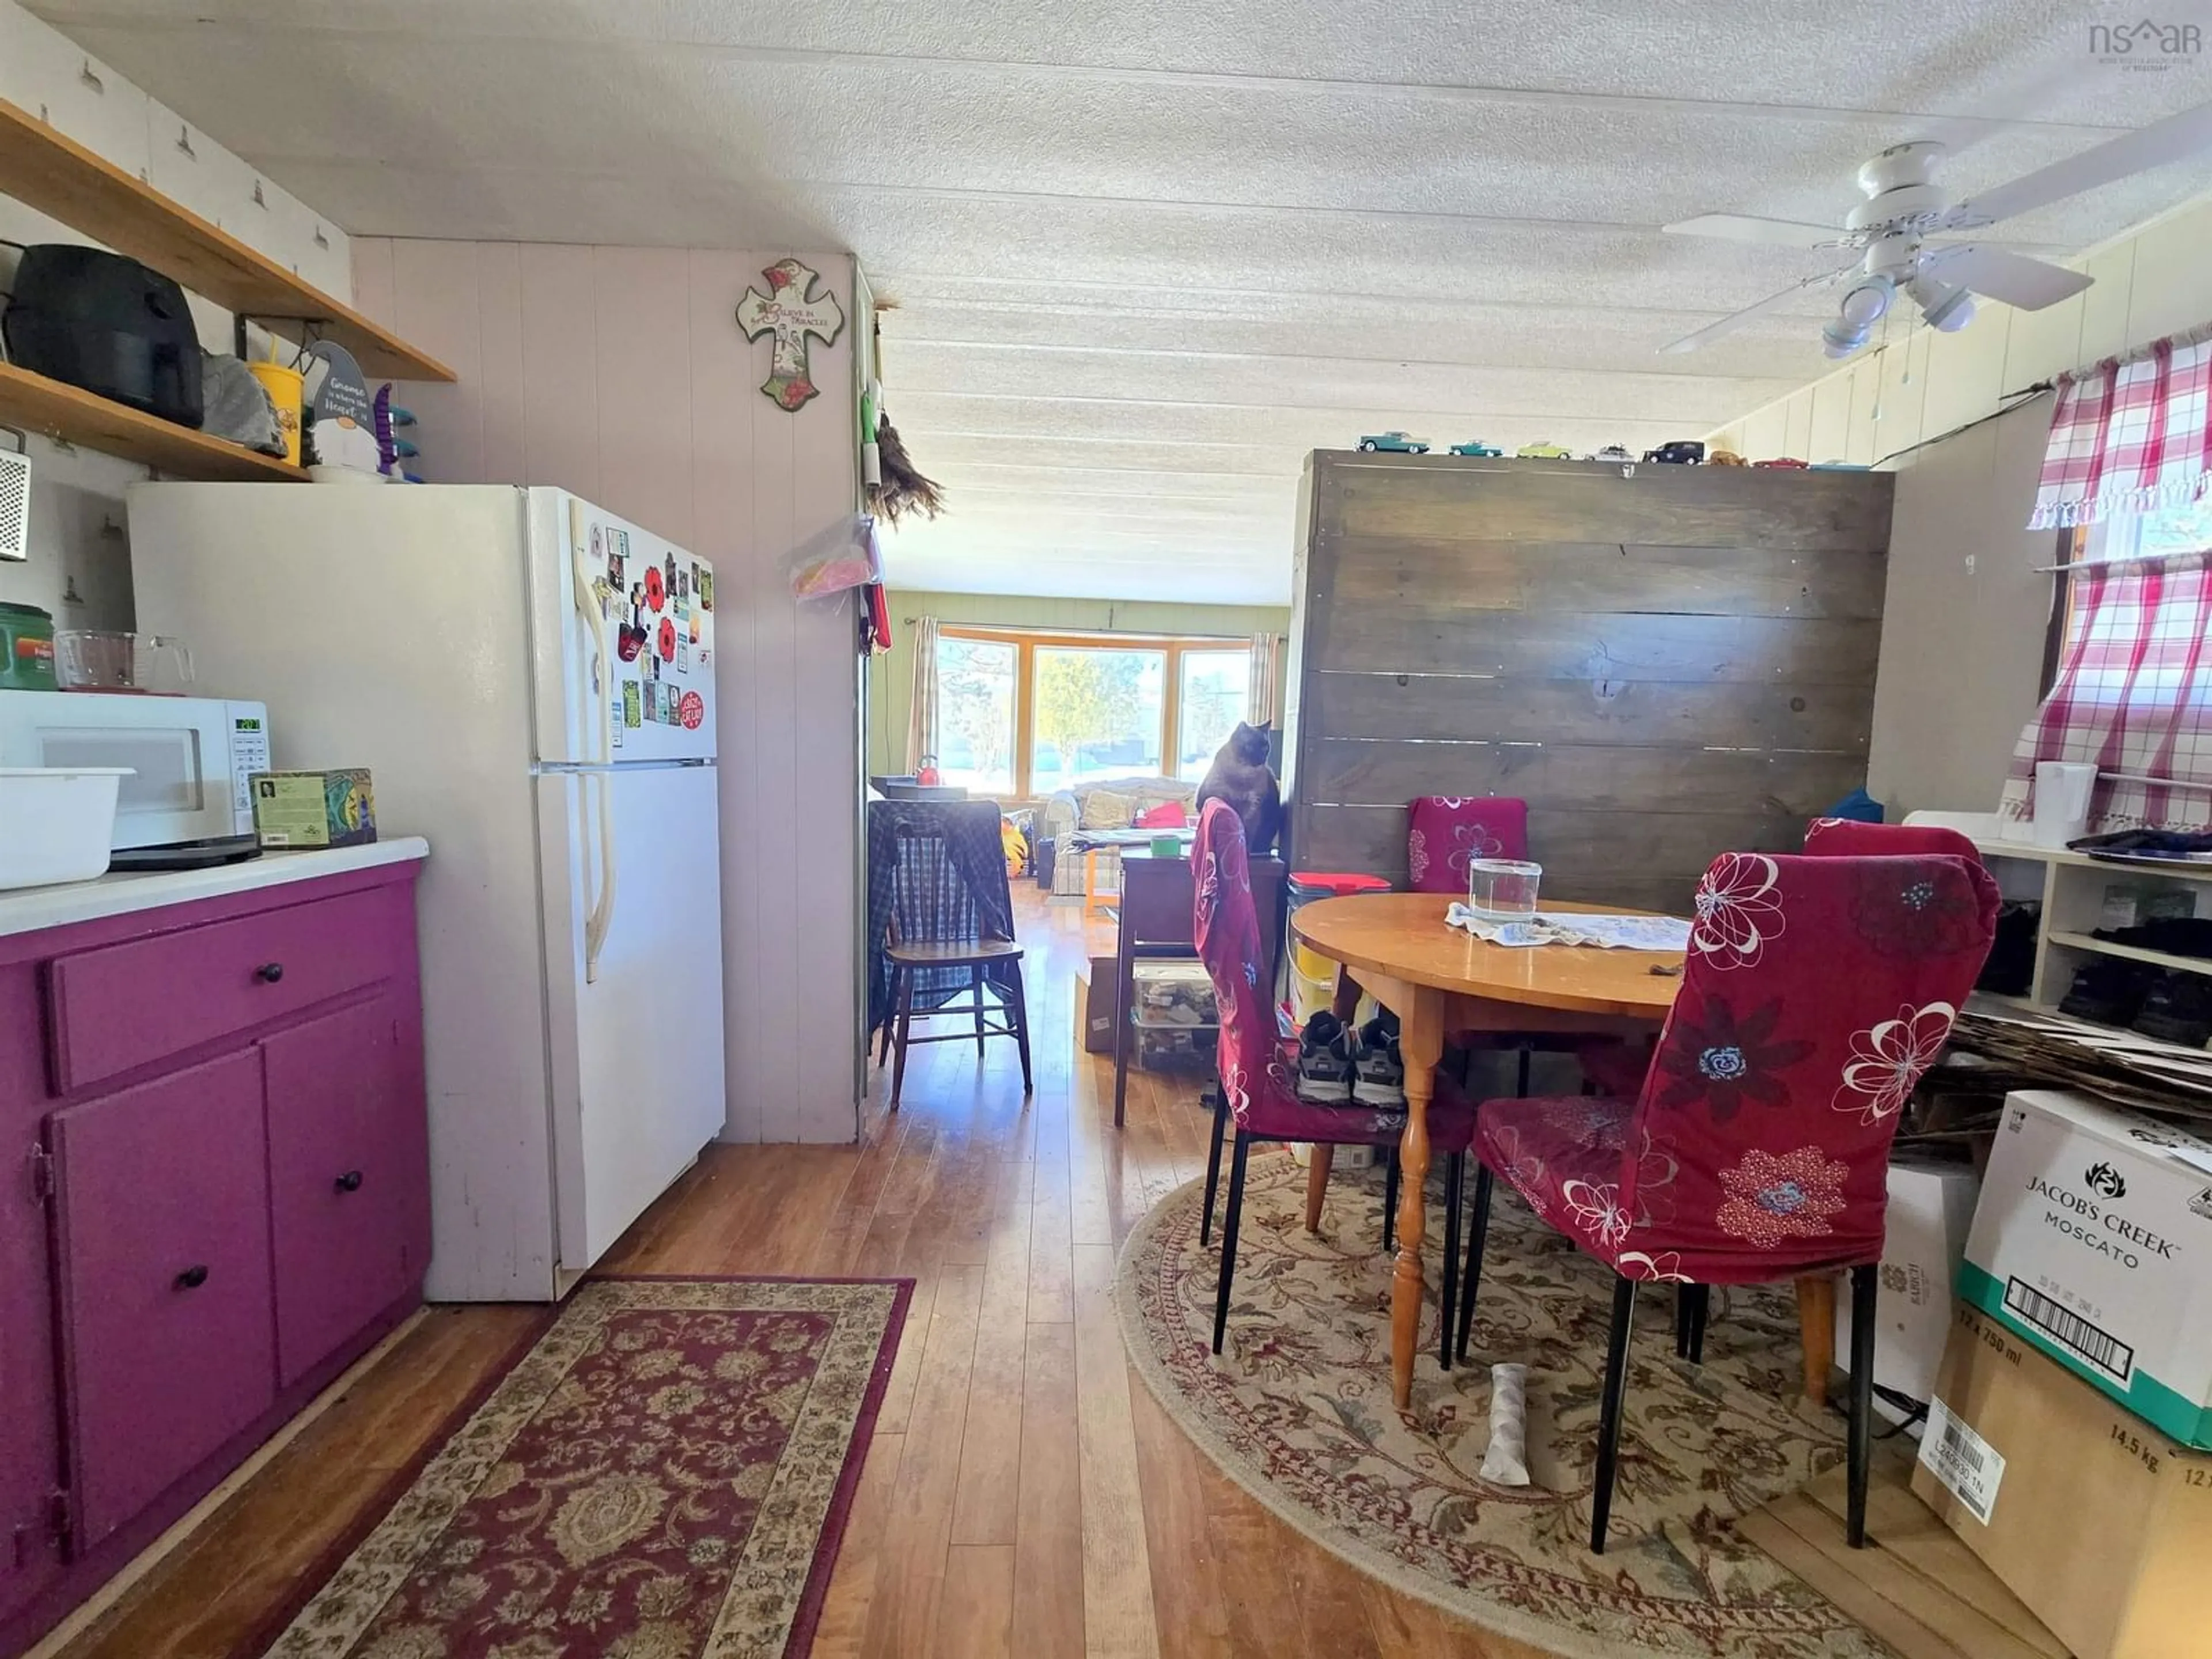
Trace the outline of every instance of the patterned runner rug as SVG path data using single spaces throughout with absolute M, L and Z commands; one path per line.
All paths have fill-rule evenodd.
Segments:
M 1227 1473 L 1288 1523 L 1376 1577 L 1479 1625 L 1572 1659 L 1894 1659 L 1887 1645 L 1738 1534 L 1733 1522 L 1841 1460 L 1842 1419 L 1814 1423 L 1798 1413 L 1800 1362 L 1794 1299 L 1787 1290 L 1715 1290 L 1702 1367 L 1674 1358 L 1672 1297 L 1655 1285 L 1640 1295 L 1613 1518 L 1631 1533 L 1599 1558 L 1588 1552 L 1590 1480 L 1610 1305 L 1610 1276 L 1537 1220 L 1501 1182 L 1497 1188 L 1468 1365 L 1441 1373 L 1436 1355 L 1434 1288 L 1408 1414 L 1392 1406 L 1388 1344 L 1390 1261 L 1381 1250 L 1381 1170 L 1335 1174 L 1320 1237 L 1304 1230 L 1304 1172 L 1279 1152 L 1251 1158 L 1228 1337 L 1219 1360 L 1209 1350 L 1218 1249 L 1198 1245 L 1202 1187 L 1194 1182 L 1164 1200 L 1133 1231 L 1121 1256 L 1115 1297 L 1132 1359 L 1169 1413 Z M 1489 1364 L 1527 1364 L 1530 1486 L 1492 1486 L 1478 1478 L 1488 1438 Z M 1443 1217 L 1431 1188 L 1427 1270 L 1436 1281 Z
M 617 1279 L 585 1284 L 392 1498 L 370 1531 L 344 1552 L 265 1652 L 270 1659 L 793 1659 L 808 1651 L 905 1316 L 912 1281 Z

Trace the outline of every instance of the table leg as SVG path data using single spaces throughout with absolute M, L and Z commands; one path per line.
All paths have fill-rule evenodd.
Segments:
M 1349 1023 L 1356 1013 L 1363 994 L 1362 988 L 1348 969 L 1340 966 L 1332 998 L 1331 1011 L 1341 1022 Z
M 1319 1234 L 1328 1182 L 1332 1172 L 1334 1146 L 1326 1144 L 1315 1144 L 1310 1147 L 1310 1158 L 1307 1180 L 1305 1212 L 1305 1227 L 1310 1233 Z
M 1431 1163 L 1428 1110 L 1434 1090 L 1434 1069 L 1442 1054 L 1444 1017 L 1443 997 L 1427 988 L 1409 988 L 1409 994 L 1400 998 L 1401 1048 L 1405 1070 L 1407 1115 L 1401 1146 L 1401 1185 L 1392 1298 L 1391 1346 L 1394 1399 L 1401 1410 L 1408 1407 L 1423 1306 L 1423 1264 L 1425 1177 Z
M 1825 1407 L 1827 1401 L 1829 1379 L 1833 1363 L 1836 1287 L 1832 1276 L 1820 1274 L 1799 1278 L 1796 1282 L 1798 1300 L 1803 1365 L 1803 1396 L 1814 1407 Z

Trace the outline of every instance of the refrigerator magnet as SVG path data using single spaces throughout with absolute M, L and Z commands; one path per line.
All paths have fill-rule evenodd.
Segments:
M 624 742 L 624 721 L 623 716 L 623 698 L 616 697 L 611 706 L 610 742 L 611 747 L 622 747 Z
M 667 597 L 662 572 L 658 566 L 647 565 L 644 574 L 644 600 L 651 611 L 657 613 L 664 609 Z
M 594 523 L 591 529 L 589 542 L 589 553 L 593 564 L 601 562 L 604 556 L 604 538 L 601 526 Z
M 622 689 L 621 708 L 621 724 L 628 728 L 637 728 L 642 724 L 641 706 L 642 696 L 640 682 L 626 679 Z
M 606 562 L 605 580 L 608 586 L 619 593 L 627 589 L 626 560 L 619 555 L 611 553 Z
M 672 660 L 675 656 L 677 646 L 677 632 L 672 617 L 663 617 L 659 623 L 658 639 L 658 654 L 663 661 Z
M 701 608 L 710 612 L 713 609 L 713 577 L 711 569 L 700 566 L 694 585 L 696 592 L 699 595 Z
M 703 721 L 703 700 L 699 693 L 687 690 L 682 696 L 679 705 L 679 720 L 683 727 L 688 730 L 696 730 Z
M 690 641 L 694 645 L 698 644 L 702 638 L 702 629 L 701 617 L 696 611 L 690 619 Z

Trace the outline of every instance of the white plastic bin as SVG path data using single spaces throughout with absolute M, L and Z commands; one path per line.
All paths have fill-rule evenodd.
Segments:
M 128 768 L 0 769 L 0 889 L 13 889 L 92 879 L 108 869 L 120 779 L 133 771 Z

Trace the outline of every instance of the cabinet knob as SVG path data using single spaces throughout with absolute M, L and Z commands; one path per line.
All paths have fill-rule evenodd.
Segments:
M 336 1189 L 341 1193 L 351 1193 L 358 1191 L 363 1184 L 363 1173 L 357 1170 L 347 1171 L 337 1177 L 335 1182 Z
M 185 1290 L 196 1289 L 204 1285 L 209 1277 L 209 1268 L 204 1265 L 195 1265 L 187 1268 L 178 1275 L 175 1283 L 177 1288 Z
M 283 975 L 283 967 L 280 962 L 270 962 L 261 965 L 255 971 L 255 976 L 264 982 L 273 984 L 281 981 Z

